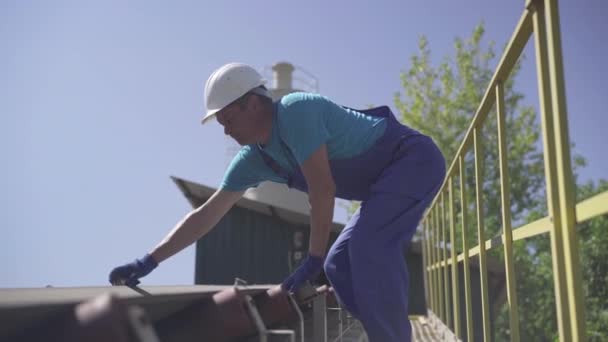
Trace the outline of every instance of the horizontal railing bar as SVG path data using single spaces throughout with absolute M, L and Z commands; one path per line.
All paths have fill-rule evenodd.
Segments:
M 551 225 L 551 219 L 548 217 L 544 217 L 544 218 L 537 220 L 518 228 L 513 230 L 513 241 L 525 239 L 538 235 L 546 233 L 550 231 Z
M 582 201 L 576 207 L 577 224 L 579 224 L 601 215 L 608 214 L 608 190 L 599 194 Z M 521 240 L 545 233 L 549 232 L 551 227 L 551 221 L 548 216 L 519 227 L 513 230 L 513 241 Z M 504 237 L 502 234 L 486 241 L 485 242 L 486 251 L 501 246 L 504 244 Z M 469 249 L 469 257 L 479 254 L 479 245 Z M 442 266 L 452 265 L 452 258 L 441 263 Z M 464 253 L 460 253 L 457 257 L 458 262 L 464 261 Z M 438 265 L 436 264 L 430 265 L 431 269 Z
M 580 202 L 576 206 L 576 213 L 577 223 L 581 223 L 590 219 L 604 214 L 608 214 L 608 190 L 601 193 Z

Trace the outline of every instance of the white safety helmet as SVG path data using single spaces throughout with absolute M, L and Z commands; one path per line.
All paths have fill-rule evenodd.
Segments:
M 266 83 L 266 80 L 251 66 L 241 63 L 230 63 L 224 65 L 213 72 L 208 79 L 205 86 L 205 98 L 206 112 L 202 120 L 203 124 L 215 115 L 219 111 L 250 91 L 253 93 L 271 98 L 270 92 L 262 88 L 258 88 Z

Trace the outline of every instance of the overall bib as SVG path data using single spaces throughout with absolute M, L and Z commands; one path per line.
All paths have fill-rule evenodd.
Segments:
M 432 139 L 398 122 L 388 107 L 384 106 L 366 110 L 356 110 L 367 115 L 387 118 L 387 124 L 384 134 L 365 152 L 350 159 L 330 160 L 330 165 L 336 188 L 336 198 L 361 201 L 361 206 L 352 217 L 328 252 L 324 266 L 325 273 L 340 301 L 350 313 L 362 322 L 370 342 L 411 341 L 411 329 L 408 318 L 408 275 L 404 257 L 404 247 L 411 239 L 424 212 L 436 194 L 445 176 L 445 160 Z M 267 154 L 258 148 L 266 164 L 280 176 L 288 180 L 287 185 L 307 193 L 307 184 L 300 168 L 295 164 L 294 173 L 289 173 Z M 283 148 L 290 155 L 289 147 L 280 139 Z

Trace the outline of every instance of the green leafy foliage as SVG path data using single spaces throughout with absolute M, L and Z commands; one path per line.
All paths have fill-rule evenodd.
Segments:
M 465 40 L 459 38 L 455 39 L 453 56 L 445 56 L 439 66 L 433 66 L 428 41 L 424 36 L 419 39 L 419 52 L 411 58 L 409 68 L 401 73 L 402 92 L 395 94 L 395 105 L 400 113 L 402 122 L 432 137 L 441 149 L 450 166 L 456 155 L 475 115 L 493 75 L 494 67 L 490 65 L 495 61 L 494 42 L 489 42 L 486 48 L 481 45 L 485 27 L 481 24 L 474 29 L 471 37 Z M 543 160 L 539 145 L 540 132 L 534 109 L 522 103 L 524 96 L 514 89 L 514 78 L 520 70 L 519 62 L 504 85 L 508 169 L 511 182 L 510 193 L 512 219 L 515 225 L 523 221 L 526 213 L 535 208 L 544 181 Z M 501 232 L 500 178 L 496 113 L 492 108 L 481 129 L 481 149 L 483 157 L 480 161 L 482 172 L 482 188 L 485 237 L 490 238 Z M 471 143 L 464 156 L 466 164 L 467 221 L 472 224 L 476 223 L 474 156 Z M 471 225 L 467 230 L 473 234 L 467 234 L 469 245 L 477 245 L 476 225 Z M 460 217 L 462 210 L 457 210 L 457 249 L 461 246 Z M 454 190 L 459 192 L 456 196 L 456 207 L 460 206 L 459 188 Z

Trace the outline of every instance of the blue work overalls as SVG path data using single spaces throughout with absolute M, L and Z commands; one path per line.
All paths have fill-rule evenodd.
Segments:
M 336 185 L 336 197 L 361 201 L 361 206 L 352 217 L 328 252 L 324 266 L 325 273 L 340 301 L 363 325 L 371 342 L 411 341 L 411 329 L 408 318 L 408 274 L 403 251 L 404 244 L 410 241 L 424 212 L 436 194 L 445 176 L 445 160 L 432 139 L 398 122 L 388 107 L 384 106 L 366 110 L 357 110 L 365 114 L 387 118 L 387 124 L 384 134 L 365 152 L 350 159 L 330 160 L 331 171 Z M 258 149 L 267 165 L 282 177 L 288 179 L 288 186 L 307 192 L 307 185 L 300 168 L 296 164 L 295 172 L 291 174 L 281 167 L 266 153 Z M 291 153 L 281 137 L 281 143 L 290 155 Z

